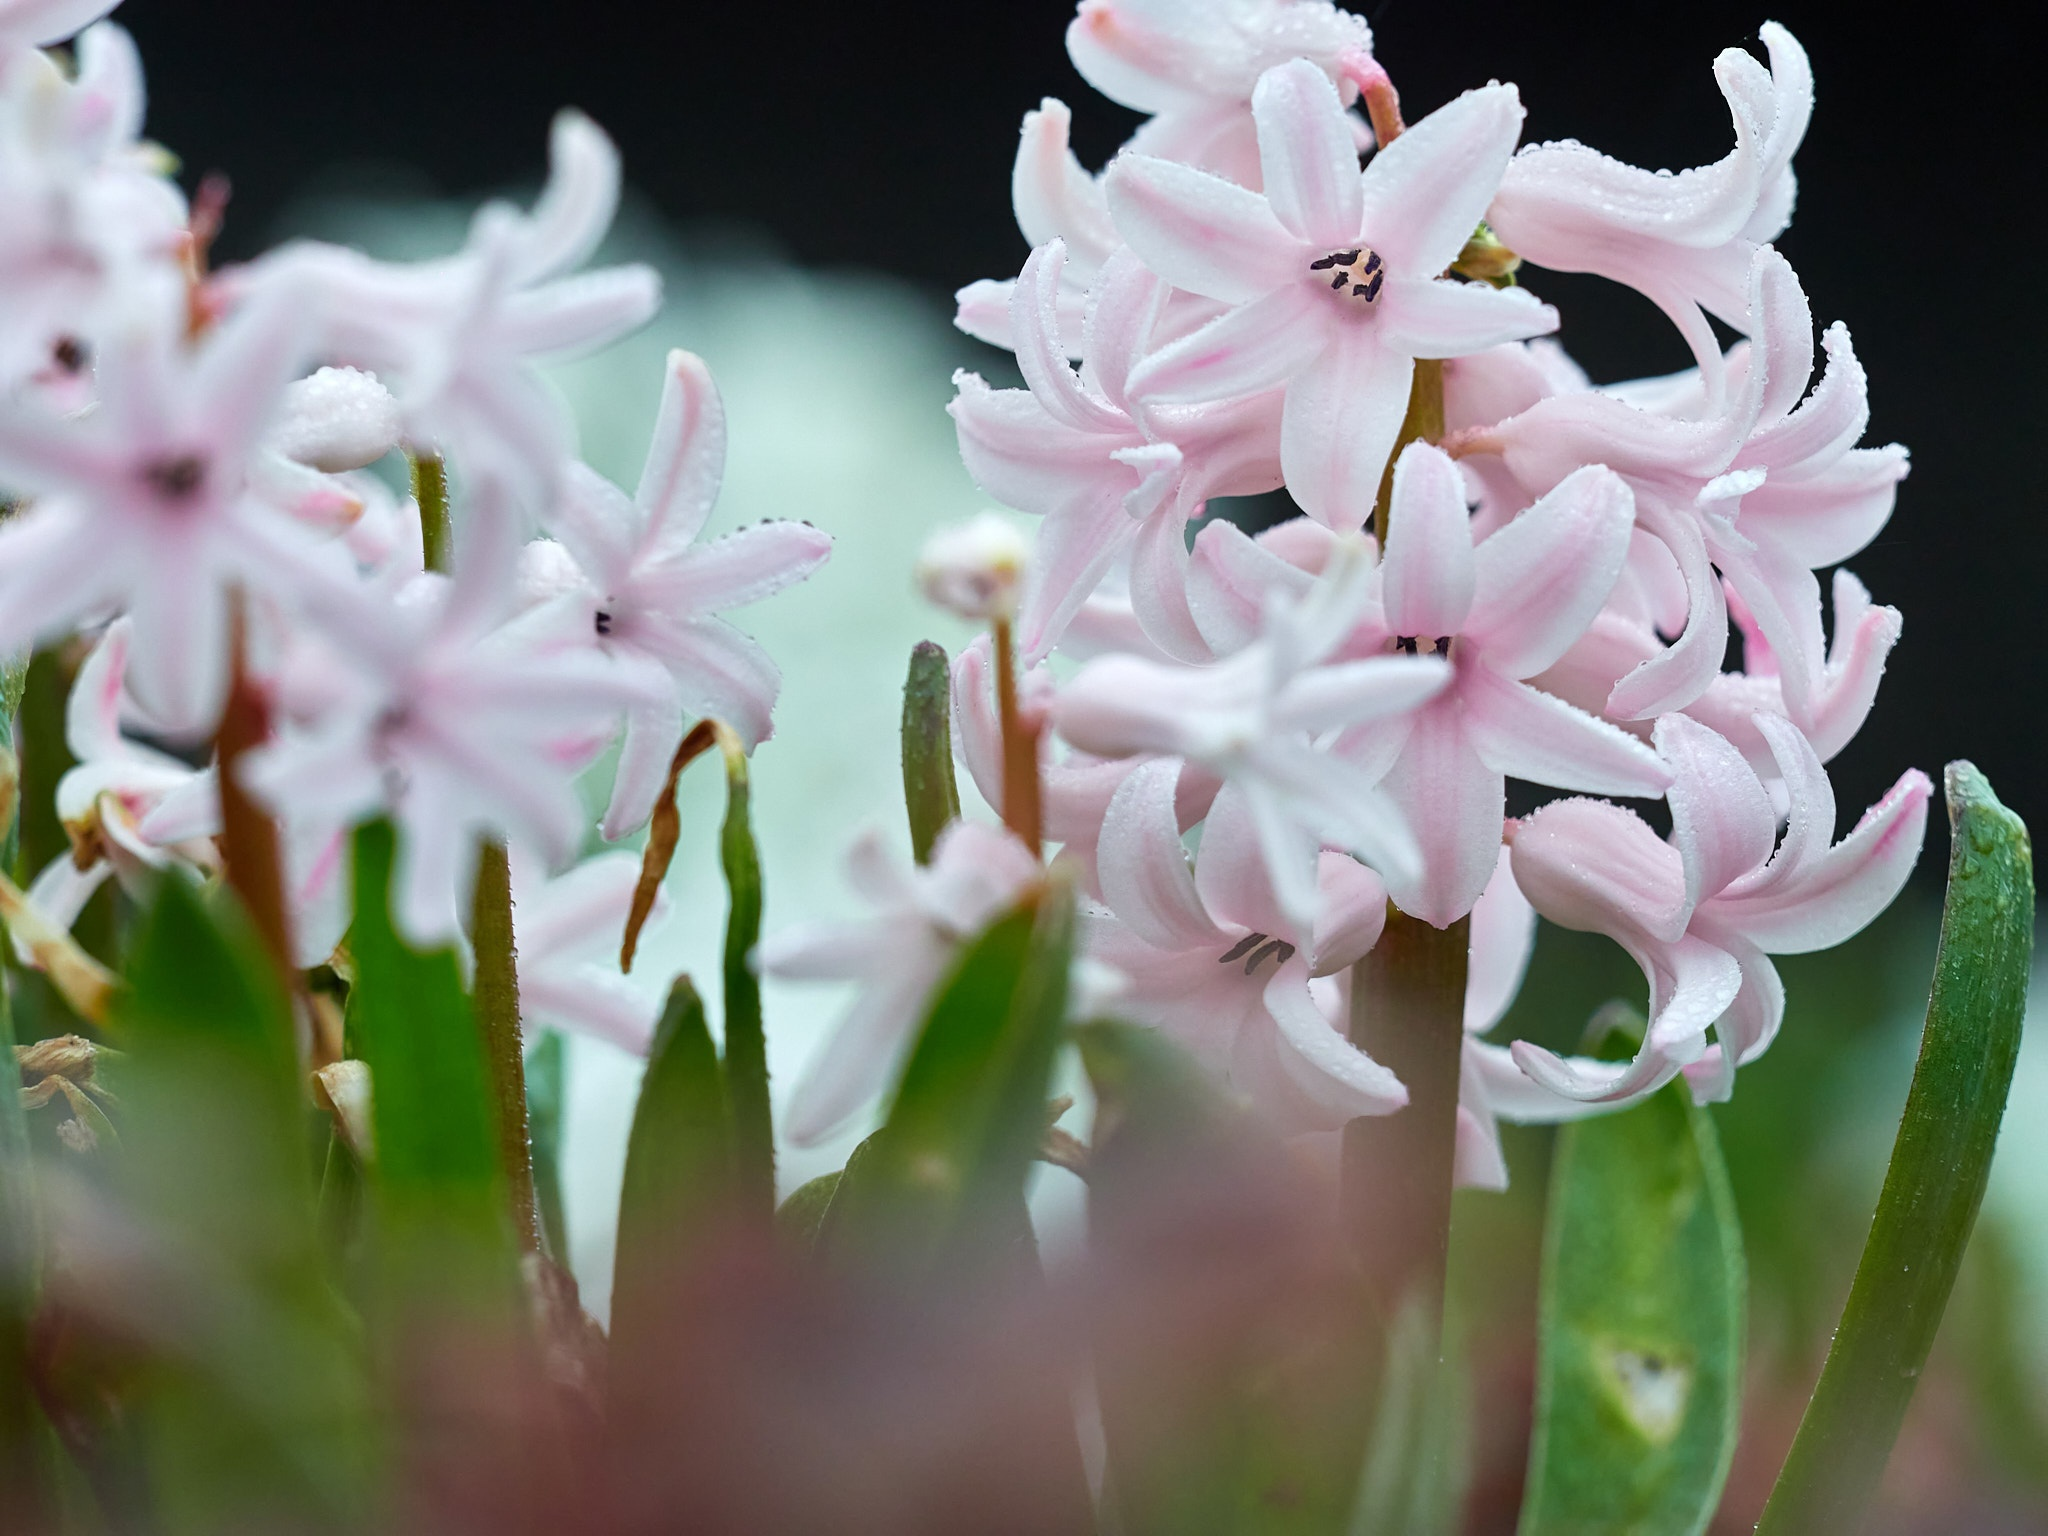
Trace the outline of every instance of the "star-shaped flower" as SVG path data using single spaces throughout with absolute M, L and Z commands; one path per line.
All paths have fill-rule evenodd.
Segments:
M 1513 1045 L 1514 1059 L 1531 1078 L 1554 1093 L 1591 1103 L 1632 1102 L 1684 1072 L 1699 1099 L 1726 1098 L 1736 1069 L 1766 1050 L 1782 1018 L 1785 993 L 1768 956 L 1829 948 L 1863 928 L 1895 898 L 1919 856 L 1931 786 L 1925 775 L 1910 769 L 1843 840 L 1834 843 L 1835 801 L 1826 774 L 1806 739 L 1783 718 L 1758 713 L 1753 723 L 1769 745 L 1786 786 L 1790 817 L 1783 836 L 1766 787 L 1733 744 L 1684 715 L 1666 716 L 1656 725 L 1656 745 L 1673 770 L 1671 842 L 1663 841 L 1632 813 L 1606 802 L 1572 798 L 1546 806 L 1520 824 L 1512 837 L 1514 877 L 1540 915 L 1565 927 L 1608 934 L 1630 952 L 1650 982 L 1649 1034 L 1632 1064 L 1566 1060 L 1524 1041 Z
M 1556 329 L 1557 315 L 1526 292 L 1444 278 L 1483 214 L 1519 134 L 1523 111 L 1513 86 L 1495 85 L 1468 93 L 1411 127 L 1359 171 L 1350 123 L 1326 74 L 1298 60 L 1267 71 L 1252 96 L 1266 186 L 1263 194 L 1169 161 L 1127 153 L 1108 172 L 1109 203 L 1121 234 L 1170 283 L 1236 306 L 1190 335 L 1164 347 L 1132 373 L 1130 389 L 1161 400 L 1217 400 L 1285 386 L 1280 458 L 1290 492 L 1306 512 L 1336 529 L 1356 529 L 1366 520 L 1407 408 L 1415 358 L 1450 358 Z
M 1318 861 L 1315 920 L 1306 928 L 1278 906 L 1242 795 L 1226 788 L 1205 821 L 1199 855 L 1190 871 L 1176 808 L 1180 763 L 1160 758 L 1136 768 L 1117 789 L 1103 818 L 1097 868 L 1106 913 L 1091 915 L 1085 931 L 1087 955 L 1120 975 L 1109 1006 L 1166 1032 L 1292 1134 L 1338 1129 L 1353 1116 L 1388 1113 L 1407 1103 L 1407 1092 L 1394 1075 L 1349 1042 L 1311 994 L 1311 979 L 1339 972 L 1373 947 L 1385 922 L 1386 890 L 1374 873 L 1344 854 L 1325 852 Z
M 646 821 L 691 714 L 719 718 L 751 746 L 768 736 L 781 673 L 763 649 L 717 614 L 758 601 L 811 575 L 830 554 L 831 538 L 805 522 L 767 521 L 703 544 L 695 542 L 716 500 L 723 472 L 726 440 L 723 406 L 703 360 L 681 350 L 671 352 L 652 444 L 635 495 L 630 497 L 579 462 L 566 467 L 564 491 L 547 520 L 583 574 L 581 588 L 558 599 L 593 645 L 631 675 L 648 700 L 629 714 L 622 754 L 602 833 L 609 839 L 624 836 Z
M 992 390 L 974 373 L 956 374 L 959 395 L 951 406 L 966 467 L 983 489 L 1013 507 L 1043 517 L 1019 623 L 1019 644 L 1027 664 L 1045 656 L 1118 559 L 1129 557 L 1129 592 L 1135 615 L 1155 644 L 1187 661 L 1211 655 L 1186 605 L 1186 528 L 1212 495 L 1253 494 L 1278 487 L 1278 392 L 1228 402 L 1159 406 L 1131 394 L 1126 382 L 1149 343 L 1166 297 L 1165 284 L 1126 251 L 1114 257 L 1100 275 L 1086 327 L 1083 365 L 1078 374 L 1066 363 L 1058 337 L 1058 302 L 1065 249 L 1056 241 L 1032 253 L 1013 296 L 1013 337 L 1028 390 Z
M 1742 330 L 1748 326 L 1747 276 L 1755 251 L 1783 231 L 1791 215 L 1797 185 L 1790 163 L 1803 138 L 1814 102 L 1812 76 L 1805 53 L 1789 31 L 1772 21 L 1760 29 L 1771 60 L 1768 69 L 1743 49 L 1729 48 L 1718 57 L 1713 69 L 1734 121 L 1736 145 L 1721 161 L 1675 174 L 1638 169 L 1572 141 L 1526 147 L 1511 162 L 1486 218 L 1496 233 L 1525 260 L 1557 271 L 1590 272 L 1629 285 L 1653 300 L 1678 326 L 1717 395 L 1723 358 L 1703 310 Z
M 229 596 L 236 586 L 289 589 L 303 567 L 305 546 L 293 526 L 252 490 L 249 471 L 265 430 L 311 339 L 313 296 L 295 280 L 258 284 L 237 311 L 193 347 L 161 322 L 136 324 L 109 338 L 99 365 L 99 405 L 80 418 L 55 418 L 32 399 L 0 404 L 0 479 L 35 504 L 0 529 L 0 650 L 13 650 L 112 608 L 124 609 L 134 622 L 129 686 L 158 724 L 175 734 L 197 733 L 214 725 L 225 693 Z
M 769 936 L 758 947 L 754 962 L 762 972 L 795 980 L 854 980 L 861 990 L 826 1042 L 807 1063 L 788 1106 L 784 1127 L 794 1143 L 808 1144 L 824 1138 L 882 1089 L 923 1017 L 930 994 L 964 944 L 1015 902 L 1044 874 L 1035 857 L 1009 833 L 973 822 L 955 821 L 939 835 L 929 864 L 905 870 L 892 859 L 876 833 L 863 834 L 848 855 L 849 882 L 873 909 L 869 917 L 851 922 L 810 924 Z
M 1419 708 L 1452 682 L 1451 667 L 1433 654 L 1341 660 L 1334 654 L 1360 622 L 1373 575 L 1363 544 L 1347 539 L 1303 598 L 1271 603 L 1262 636 L 1227 659 L 1206 667 L 1174 667 L 1123 654 L 1095 659 L 1059 692 L 1051 708 L 1052 725 L 1072 746 L 1100 756 L 1176 756 L 1206 769 L 1243 794 L 1280 908 L 1303 930 L 1314 924 L 1316 859 L 1326 845 L 1354 853 L 1392 882 L 1419 879 L 1422 854 L 1397 807 L 1376 788 L 1377 773 L 1330 749 L 1335 737 L 1348 728 L 1395 720 Z

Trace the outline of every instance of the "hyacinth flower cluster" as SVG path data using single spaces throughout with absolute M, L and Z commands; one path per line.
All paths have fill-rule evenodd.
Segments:
M 1409 121 L 1365 21 L 1325 0 L 1081 0 L 1066 43 L 1084 79 L 1145 122 L 1104 168 L 1079 163 L 1058 100 L 1025 115 L 1012 178 L 1022 268 L 959 290 L 957 326 L 1014 359 L 1014 383 L 959 372 L 950 417 L 966 473 L 1002 510 L 936 532 L 905 584 L 986 633 L 912 651 L 900 742 L 911 860 L 878 825 L 852 837 L 853 919 L 766 925 L 751 755 L 772 733 L 782 674 L 730 615 L 816 573 L 832 538 L 790 518 L 707 538 L 725 467 L 727 417 L 702 359 L 668 354 L 641 476 L 629 492 L 585 465 L 549 368 L 635 330 L 661 303 L 651 268 L 595 264 L 622 189 L 613 144 L 580 112 L 557 117 L 538 198 L 485 204 L 454 252 L 407 264 L 312 240 L 216 264 L 228 193 L 143 137 L 143 71 L 107 0 L 0 0 L 0 927 L 0 1045 L 22 1080 L 0 1099 L 0 1525 L 25 1531 L 1002 1533 L 1453 1530 L 1467 1477 L 1448 1309 L 1453 1188 L 1508 1189 L 1512 1123 L 1556 1125 L 1541 1260 L 1522 1532 L 1700 1532 L 1719 1507 L 1742 1422 L 1748 1278 L 1713 1115 L 1788 1014 L 1777 958 L 1841 944 L 1898 898 L 1922 848 L 1933 784 L 1912 770 L 1845 832 L 1827 768 L 1865 724 L 1902 623 L 1844 567 L 1891 518 L 1906 450 L 1868 444 L 1865 373 L 1778 251 L 1814 91 L 1805 52 L 1782 26 L 1714 61 L 1735 144 L 1721 161 L 1673 174 L 1524 136 L 1517 88 L 1483 84 Z M 1920 1061 L 1854 1291 L 1760 1529 L 1773 1536 L 1858 1530 L 1958 1273 L 2017 1055 L 2033 928 L 2026 828 L 1957 762 L 1948 897 Z M 632 966 L 682 841 L 678 779 L 708 753 L 726 773 L 717 855 L 728 899 L 714 1014 L 689 975 L 657 997 Z M 628 1143 L 615 1205 L 570 1242 L 561 1030 L 646 1058 L 633 1100 L 600 1106 Z M 1597 274 L 1651 299 L 1683 373 L 1598 386 L 1569 358 L 1545 273 Z M 1542 920 L 1616 943 L 1644 978 L 1579 1037 L 1506 1038 Z M 839 983 L 843 1011 L 784 1093 L 770 1094 L 768 1017 L 804 982 Z M 777 1154 L 859 1129 L 841 1166 L 797 1184 Z M 1079 1178 L 1088 1227 L 1064 1226 L 1042 1164 Z M 1084 1077 L 1093 1120 L 1063 1128 Z
M 211 188 L 188 203 L 163 152 L 141 139 L 143 80 L 133 41 L 95 5 L 12 5 L 0 14 L 6 205 L 0 470 L 10 512 L 0 531 L 0 647 L 86 645 L 67 709 L 72 768 L 55 790 L 70 848 L 33 876 L 28 906 L 62 930 L 109 877 L 138 890 L 169 865 L 216 872 L 225 814 L 246 801 L 280 828 L 287 932 L 298 964 L 324 965 L 342 939 L 350 904 L 347 834 L 367 817 L 389 815 L 400 829 L 397 908 L 405 935 L 423 945 L 458 938 L 470 921 L 480 848 L 501 850 L 516 890 L 524 1001 L 531 1017 L 644 1049 L 659 1003 L 598 963 L 623 925 L 639 872 L 631 853 L 580 858 L 591 833 L 575 781 L 616 739 L 622 747 L 602 834 L 616 840 L 645 826 L 688 723 L 714 715 L 750 746 L 769 734 L 780 677 L 773 660 L 722 615 L 805 578 L 829 556 L 830 539 L 802 522 L 773 522 L 705 541 L 726 452 L 723 407 L 701 359 L 670 356 L 645 471 L 631 496 L 577 460 L 566 404 L 540 377 L 541 364 L 598 347 L 644 322 L 660 303 L 657 276 L 642 266 L 586 268 L 617 206 L 619 160 L 600 129 L 572 111 L 554 123 L 548 182 L 533 208 L 484 207 L 459 252 L 408 266 L 309 241 L 286 245 L 245 266 L 207 270 Z M 237 693 L 265 719 L 253 739 L 219 729 Z M 36 48 L 77 34 L 70 68 Z M 410 459 L 410 487 L 372 469 Z
M 1017 772 L 1041 776 L 1043 816 L 1003 858 L 963 834 L 940 845 L 917 912 L 890 920 L 905 958 L 976 931 L 997 871 L 1021 890 L 1040 830 L 1082 874 L 1103 1007 L 1164 1030 L 1293 1135 L 1404 1112 L 1410 1089 L 1367 1042 L 1416 1022 L 1373 1019 L 1352 981 L 1388 925 L 1425 925 L 1465 968 L 1457 1122 L 1458 1180 L 1503 1185 L 1496 1120 L 1561 1121 L 1632 1104 L 1683 1074 L 1700 1102 L 1722 1099 L 1775 1036 L 1786 1002 L 1771 956 L 1834 946 L 1885 910 L 1918 859 L 1931 784 L 1914 770 L 1843 834 L 1825 767 L 1866 719 L 1902 620 L 1841 566 L 1884 529 L 1909 463 L 1903 447 L 1865 445 L 1866 381 L 1844 327 L 1815 332 L 1799 277 L 1770 243 L 1789 222 L 1813 86 L 1805 53 L 1780 25 L 1714 62 L 1736 141 L 1722 161 L 1676 174 L 1639 170 L 1577 143 L 1522 144 L 1523 106 L 1513 85 L 1486 84 L 1408 123 L 1361 19 L 1312 0 L 1184 6 L 1087 0 L 1067 36 L 1084 79 L 1150 119 L 1099 173 L 1068 148 L 1069 108 L 1049 98 L 1024 118 L 1012 182 L 1018 225 L 1033 249 L 1016 278 L 961 290 L 959 327 L 1013 352 L 1022 388 L 961 372 L 952 411 L 965 464 L 987 495 L 1036 521 L 1027 552 L 989 523 L 933 549 L 933 595 L 999 628 L 954 665 L 957 746 L 988 802 L 1008 809 Z M 1527 965 L 1537 916 L 1623 945 L 1649 982 L 1648 1032 L 1625 1066 L 1490 1038 Z M 1695 354 L 1695 367 L 1666 378 L 1596 386 L 1557 340 L 1564 319 L 1540 298 L 1543 270 L 1595 273 L 1650 297 Z M 871 1054 L 887 1042 L 866 1000 L 798 1094 L 794 1131 L 826 1130 L 882 1078 Z M 1285 490 L 1294 514 L 1254 534 L 1209 511 L 1213 499 Z M 822 953 L 798 939 L 766 963 L 816 969 Z M 1529 815 L 1507 815 L 1509 779 L 1544 796 Z M 1817 573 L 1834 568 L 1831 638 Z M 1724 353 L 1708 316 L 1741 335 Z

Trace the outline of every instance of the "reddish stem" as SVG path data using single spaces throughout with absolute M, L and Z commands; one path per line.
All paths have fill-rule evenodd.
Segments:
M 1024 719 L 1020 707 L 1013 638 L 1009 620 L 998 618 L 993 625 L 997 693 L 1003 752 L 1002 814 L 1005 824 L 1036 856 L 1042 849 L 1042 810 L 1037 727 Z

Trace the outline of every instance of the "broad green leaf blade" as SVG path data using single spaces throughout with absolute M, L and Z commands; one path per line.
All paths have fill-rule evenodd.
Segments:
M 954 770 L 951 725 L 950 670 L 948 654 L 937 644 L 926 640 L 913 647 L 905 687 L 901 731 L 902 774 L 914 854 L 918 864 L 928 864 L 940 832 L 959 815 L 959 802 Z
M 559 1030 L 545 1029 L 525 1062 L 525 1083 L 537 1214 L 548 1254 L 566 1263 L 567 1231 L 560 1172 L 561 1140 L 566 1088 L 567 1064 L 566 1044 Z
M 1712 1122 L 1681 1080 L 1625 1112 L 1568 1126 L 1560 1134 L 1552 1168 L 1540 1287 L 1536 1419 L 1519 1536 L 1691 1536 L 1704 1530 L 1716 1508 L 1736 1444 L 1746 1317 L 1746 1273 L 1737 1214 Z
M 1859 1531 L 1938 1328 L 1980 1205 L 2020 1044 L 2031 959 L 2034 896 L 2029 833 L 1971 764 L 1957 761 L 1946 772 L 1952 852 L 1941 936 L 1921 1049 L 1869 1236 L 1823 1371 L 1759 1527 L 1759 1536 L 1823 1536 Z
M 799 1254 L 808 1255 L 816 1250 L 819 1236 L 843 1176 L 843 1170 L 835 1170 L 810 1180 L 800 1186 L 783 1201 L 776 1212 L 776 1225 L 779 1234 L 788 1246 Z
M 759 942 L 763 907 L 763 885 L 757 846 L 751 830 L 748 762 L 736 739 L 722 729 L 719 738 L 727 771 L 728 803 L 720 840 L 721 863 L 730 896 L 723 956 L 724 1072 L 731 1124 L 735 1194 L 740 1210 L 757 1218 L 764 1228 L 771 1222 L 775 1206 L 775 1159 L 765 1036 L 759 982 L 752 965 L 752 954 Z
M 1372 1407 L 1373 1341 L 1333 1231 L 1327 1188 L 1258 1120 L 1222 1098 L 1191 1057 L 1151 1030 L 1096 1022 L 1075 1031 L 1098 1103 L 1089 1159 L 1089 1226 L 1093 1262 L 1102 1280 L 1091 1299 L 1093 1359 L 1119 1527 L 1130 1536 L 1332 1536 L 1351 1528 Z
M 396 844 L 390 823 L 377 821 L 358 829 L 354 839 L 354 913 L 350 942 L 356 973 L 348 1004 L 350 1040 L 370 1070 L 376 1159 L 368 1174 L 388 1278 L 409 1296 L 433 1291 L 437 1266 L 450 1261 L 461 1266 L 460 1293 L 447 1298 L 459 1307 L 500 1305 L 511 1296 L 516 1262 L 483 1053 L 453 950 L 418 953 L 394 929 L 389 899 Z
M 1043 1136 L 1051 1072 L 1063 1029 L 1074 936 L 1072 888 L 1056 879 L 1024 899 L 966 947 L 936 996 L 903 1071 L 883 1131 L 871 1140 L 857 1170 L 850 1166 L 830 1215 L 835 1245 L 844 1235 L 878 1260 L 891 1256 L 916 1267 L 949 1252 L 959 1257 L 1021 1230 L 1024 1184 Z
M 653 1039 L 630 1131 L 617 1228 L 612 1319 L 613 1359 L 629 1362 L 659 1324 L 659 1295 L 665 1281 L 732 1218 L 735 1195 L 735 1166 L 731 1116 L 717 1056 L 700 999 L 687 976 L 676 980 Z
M 121 1009 L 125 1042 L 117 1180 L 145 1249 L 160 1255 L 162 1280 L 126 1303 L 175 1324 L 175 1346 L 155 1359 L 142 1392 L 142 1437 L 154 1465 L 153 1483 L 166 1529 L 199 1532 L 303 1525 L 308 1518 L 339 1524 L 364 1512 L 369 1431 L 367 1380 L 350 1324 L 327 1282 L 306 1135 L 308 1100 L 302 1087 L 289 1003 L 269 954 L 231 893 L 218 888 L 207 903 L 181 876 L 166 875 L 134 942 Z

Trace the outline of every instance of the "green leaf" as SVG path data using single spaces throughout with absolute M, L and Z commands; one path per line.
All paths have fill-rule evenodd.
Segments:
M 389 1282 L 407 1296 L 422 1297 L 451 1286 L 456 1307 L 503 1306 L 512 1295 L 517 1252 L 508 1215 L 483 1051 L 452 948 L 422 953 L 408 946 L 393 927 L 389 897 L 396 845 L 391 825 L 381 819 L 358 829 L 354 839 L 355 903 L 350 945 L 356 971 L 347 1009 L 350 1038 L 371 1073 L 375 1163 L 367 1172 Z M 436 1282 L 438 1265 L 460 1267 Z
M 567 1231 L 560 1172 L 562 1127 L 565 1101 L 567 1066 L 565 1040 L 558 1030 L 546 1029 L 525 1062 L 525 1082 L 536 1205 L 547 1252 L 566 1263 Z
M 953 764 L 949 660 L 944 648 L 927 640 L 913 647 L 905 686 L 901 731 L 902 772 L 914 854 L 918 864 L 929 863 L 940 832 L 959 816 L 960 808 Z
M 820 1233 L 842 1179 L 843 1170 L 836 1170 L 809 1180 L 794 1191 L 781 1203 L 776 1215 L 777 1230 L 788 1245 L 800 1254 L 809 1254 L 815 1251 Z
M 135 938 L 120 1010 L 128 1054 L 122 1068 L 122 1144 L 112 1160 L 136 1230 L 170 1260 L 152 1293 L 131 1302 L 176 1320 L 176 1347 L 155 1359 L 142 1390 L 142 1416 L 166 1528 L 199 1532 L 302 1524 L 309 1516 L 337 1523 L 363 1513 L 369 1439 L 367 1379 L 348 1318 L 327 1283 L 306 1134 L 307 1115 L 289 1002 L 267 952 L 231 892 L 218 887 L 205 902 L 184 877 L 166 875 Z
M 612 1335 L 614 1360 L 629 1361 L 658 1325 L 663 1282 L 731 1217 L 735 1195 L 736 1162 L 726 1089 L 700 998 L 688 977 L 676 979 L 652 1043 L 630 1131 L 616 1237 Z
M 732 1132 L 735 1189 L 740 1209 L 757 1217 L 764 1227 L 772 1220 L 775 1204 L 775 1159 L 765 1034 L 758 977 L 752 967 L 752 954 L 759 942 L 763 904 L 763 885 L 757 847 L 750 826 L 749 763 L 734 737 L 721 730 L 720 743 L 727 771 L 728 803 L 720 840 L 721 862 L 730 898 L 723 956 L 724 1069 Z
M 930 1007 L 897 1087 L 883 1130 L 867 1144 L 857 1169 L 850 1164 L 831 1213 L 832 1243 L 849 1240 L 874 1259 L 890 1258 L 917 1267 L 947 1254 L 963 1256 L 1020 1233 L 1025 1182 L 1043 1136 L 1051 1071 L 1062 1035 L 1074 938 L 1074 901 L 1071 887 L 1055 877 L 1002 916 L 964 949 Z
M 1536 1421 L 1519 1536 L 1687 1536 L 1704 1530 L 1718 1504 L 1737 1436 L 1746 1311 L 1746 1278 L 1738 1217 L 1711 1121 L 1680 1080 L 1625 1112 L 1568 1126 L 1561 1132 L 1553 1161 L 1540 1284 Z
M 2021 1039 L 2031 958 L 2034 903 L 2030 837 L 2023 822 L 1999 802 L 1985 778 L 1968 762 L 1955 762 L 1946 771 L 1952 850 L 1940 942 L 1920 1053 L 1870 1232 L 1826 1364 L 1760 1524 L 1758 1536 L 1821 1536 L 1859 1531 L 1939 1325 L 1981 1202 Z

